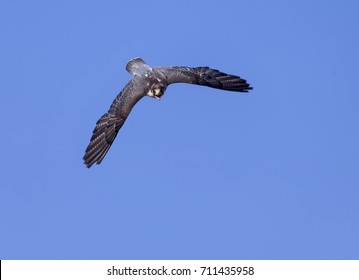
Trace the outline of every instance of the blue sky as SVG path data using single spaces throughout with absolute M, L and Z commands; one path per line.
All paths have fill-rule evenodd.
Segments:
M 358 75 L 359 71 L 358 1 L 66 1 L 4 1 L 0 2 L 1 109 L 2 131 L 0 142 L 2 148 L 0 200 L 0 259 L 359 259 L 359 125 Z M 171 85 L 160 102 L 145 97 L 136 105 L 102 164 L 88 169 L 83 165 L 82 158 L 97 119 L 107 111 L 113 99 L 131 77 L 124 69 L 128 60 L 140 56 L 151 65 L 207 66 L 241 76 L 249 81 L 255 89 L 248 95 L 183 84 Z

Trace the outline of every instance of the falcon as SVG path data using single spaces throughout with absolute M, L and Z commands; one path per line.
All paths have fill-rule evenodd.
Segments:
M 178 66 L 168 67 L 150 67 L 142 58 L 134 58 L 127 63 L 126 69 L 132 76 L 132 78 L 114 100 L 110 108 L 97 122 L 95 127 L 89 144 L 86 149 L 83 159 L 85 164 L 89 169 L 94 163 L 100 164 L 110 148 L 119 131 L 136 103 L 143 97 L 148 96 L 160 100 L 166 90 L 167 86 L 174 83 L 186 83 L 210 87 L 223 90 L 238 92 L 247 92 L 252 89 L 246 81 L 238 76 L 224 73 L 218 70 L 212 69 L 208 67 L 182 67 Z

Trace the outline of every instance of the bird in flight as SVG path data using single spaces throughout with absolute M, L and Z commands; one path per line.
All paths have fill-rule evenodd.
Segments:
M 142 97 L 147 96 L 160 100 L 168 85 L 175 83 L 187 83 L 210 87 L 223 90 L 239 92 L 247 92 L 252 89 L 246 81 L 238 76 L 224 73 L 208 67 L 182 67 L 178 66 L 168 67 L 152 67 L 145 63 L 143 59 L 139 58 L 134 58 L 127 63 L 126 69 L 132 76 L 132 78 L 114 100 L 110 108 L 97 122 L 95 127 L 89 144 L 86 149 L 83 159 L 85 164 L 89 169 L 94 163 L 100 164 L 110 148 L 120 129 L 134 106 Z

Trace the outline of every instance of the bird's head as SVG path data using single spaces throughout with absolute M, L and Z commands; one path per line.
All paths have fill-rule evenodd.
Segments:
M 147 96 L 154 98 L 158 100 L 160 100 L 160 99 L 164 93 L 166 89 L 166 85 L 165 85 L 161 83 L 157 83 L 152 85 L 147 93 Z

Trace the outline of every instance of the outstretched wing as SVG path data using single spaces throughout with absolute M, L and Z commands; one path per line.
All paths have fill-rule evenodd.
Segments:
M 142 88 L 138 88 L 134 83 L 132 79 L 117 96 L 113 102 L 108 112 L 103 115 L 97 122 L 95 127 L 89 144 L 86 149 L 85 154 L 83 158 L 86 165 L 89 169 L 94 163 L 100 164 L 110 148 L 120 129 L 123 125 L 133 106 L 144 96 Z
M 240 92 L 247 92 L 253 88 L 243 79 L 238 76 L 233 75 L 224 73 L 218 70 L 212 69 L 208 67 L 198 67 L 194 68 L 188 67 L 179 67 L 175 66 L 173 67 L 156 67 L 155 69 L 162 73 L 166 78 L 168 84 L 175 83 L 187 83 L 201 85 L 224 90 Z

